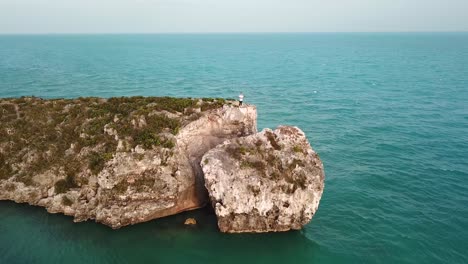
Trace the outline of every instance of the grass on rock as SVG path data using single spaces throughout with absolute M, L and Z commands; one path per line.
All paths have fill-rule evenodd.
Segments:
M 201 112 L 222 107 L 228 101 L 220 98 L 207 98 L 201 99 L 162 97 L 124 97 L 104 99 L 95 97 L 71 99 L 57 99 L 45 100 L 35 97 L 20 97 L 22 98 L 0 99 L 0 161 L 0 180 L 11 178 L 30 186 L 34 184 L 33 175 L 49 172 L 59 175 L 65 171 L 65 178 L 55 183 L 56 191 L 61 193 L 75 187 L 79 182 L 76 176 L 88 169 L 94 174 L 98 174 L 105 166 L 106 162 L 112 159 L 120 140 L 125 149 L 120 151 L 130 151 L 138 145 L 145 149 L 174 148 L 175 143 L 167 134 L 177 134 L 182 127 L 194 120 L 200 118 Z

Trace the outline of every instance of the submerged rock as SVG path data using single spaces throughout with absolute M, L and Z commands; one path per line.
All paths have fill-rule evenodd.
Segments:
M 256 132 L 256 111 L 255 106 L 235 107 L 232 101 L 221 99 L 205 99 L 141 97 L 127 98 L 90 98 L 45 100 L 37 98 L 0 99 L 0 200 L 8 200 L 42 206 L 52 213 L 63 213 L 74 217 L 76 222 L 92 219 L 115 228 L 133 224 L 205 206 L 208 198 L 203 179 L 203 173 L 199 164 L 204 153 L 227 139 L 248 135 Z
M 196 225 L 197 223 L 196 219 L 192 218 L 187 218 L 184 223 L 184 225 Z
M 302 131 L 296 127 L 281 126 L 275 130 L 266 129 L 254 135 L 228 140 L 209 151 L 203 156 L 201 165 L 204 172 L 205 184 L 218 219 L 218 226 L 222 232 L 236 233 L 241 232 L 257 232 L 284 231 L 292 229 L 300 229 L 310 221 L 318 208 L 320 199 L 324 188 L 324 172 L 322 163 L 311 147 Z

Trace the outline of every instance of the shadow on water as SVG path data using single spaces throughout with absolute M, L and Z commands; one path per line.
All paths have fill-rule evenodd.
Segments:
M 314 256 L 316 252 L 321 251 L 319 245 L 308 239 L 302 231 L 295 231 L 280 233 L 256 234 L 223 234 L 218 231 L 215 214 L 211 208 L 205 208 L 147 222 L 115 230 L 103 225 L 91 221 L 80 223 L 73 223 L 72 218 L 59 214 L 49 214 L 42 208 L 5 201 L 0 201 L 0 259 L 2 263 L 55 263 L 59 262 L 76 263 L 163 263 L 171 262 L 182 263 L 213 263 L 217 262 L 228 263 L 282 263 L 286 262 L 303 263 L 317 260 Z M 198 222 L 197 226 L 191 227 L 183 224 L 187 217 L 194 217 Z

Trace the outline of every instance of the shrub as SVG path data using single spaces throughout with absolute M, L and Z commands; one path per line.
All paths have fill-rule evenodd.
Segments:
M 91 152 L 89 156 L 89 167 L 91 171 L 95 174 L 97 174 L 102 171 L 103 167 L 104 169 L 105 164 L 108 160 L 112 159 L 113 155 L 112 153 L 103 153 Z
M 9 183 L 5 185 L 5 189 L 10 192 L 14 191 L 16 189 L 16 185 L 12 184 L 13 183 Z
M 225 104 L 217 101 L 215 102 L 203 102 L 201 107 L 201 111 L 206 111 L 214 109 L 220 108 Z
M 307 187 L 306 186 L 307 180 L 305 175 L 298 175 L 296 179 L 295 180 L 295 184 L 303 190 Z
M 104 128 L 106 124 L 112 127 L 117 131 L 119 138 L 130 144 L 140 144 L 147 149 L 156 146 L 167 148 L 174 148 L 176 141 L 165 139 L 159 134 L 168 131 L 176 135 L 182 125 L 182 118 L 171 118 L 161 114 L 152 114 L 156 111 L 180 112 L 190 116 L 183 117 L 183 121 L 199 119 L 201 113 L 194 111 L 203 104 L 205 110 L 221 106 L 225 100 L 220 98 L 214 99 L 207 99 L 199 105 L 199 99 L 162 97 L 125 97 L 104 99 L 100 98 L 59 99 L 45 100 L 35 97 L 23 97 L 15 99 L 0 99 L 0 120 L 3 127 L 0 131 L 0 144 L 4 155 L 0 154 L 0 180 L 15 176 L 16 181 L 29 185 L 35 184 L 33 176 L 46 171 L 54 171 L 64 167 L 67 178 L 74 179 L 72 185 L 65 179 L 56 182 L 58 192 L 64 192 L 76 186 L 75 178 L 81 171 L 83 166 L 88 167 L 95 175 L 100 172 L 116 150 L 117 142 L 114 137 L 104 133 Z M 146 127 L 135 128 L 130 120 L 145 116 Z M 67 151 L 72 143 L 75 147 L 73 149 L 74 155 L 68 156 Z M 72 164 L 73 159 L 77 159 L 78 152 L 84 160 L 79 160 L 79 164 Z M 14 163 L 22 166 L 21 171 L 15 171 Z M 83 178 L 80 178 L 80 185 L 87 181 Z M 80 137 L 81 133 L 85 133 L 86 137 Z M 119 120 L 114 122 L 115 115 Z M 20 119 L 17 118 L 17 108 Z M 32 157 L 27 159 L 23 157 Z
M 257 139 L 257 141 L 255 143 L 256 147 L 259 148 L 263 145 L 263 141 L 261 139 Z
M 250 162 L 250 166 L 260 172 L 263 173 L 266 171 L 266 167 L 264 162 L 263 164 L 263 162 L 259 160 L 260 161 L 256 161 Z
M 188 107 L 190 108 L 185 109 L 184 114 L 188 116 L 192 115 L 192 114 L 196 113 L 195 109 L 192 107 Z
M 293 151 L 297 153 L 303 153 L 303 150 L 300 146 L 296 145 L 293 147 Z
M 180 121 L 177 119 L 170 118 L 165 115 L 154 115 L 146 117 L 147 126 L 147 130 L 148 129 L 155 133 L 159 133 L 165 129 L 165 128 L 169 128 L 173 134 L 177 134 L 179 129 L 180 129 Z
M 226 103 L 226 99 L 222 98 L 216 98 L 216 101 L 220 103 L 225 104 Z
M 69 175 L 68 174 L 65 178 L 57 181 L 54 186 L 55 186 L 55 192 L 58 194 L 62 193 L 66 193 L 68 191 L 72 188 L 74 188 L 78 187 L 73 176 Z
M 78 161 L 74 160 L 67 160 L 64 168 L 67 178 L 71 178 L 74 182 L 75 177 L 80 171 L 80 164 Z
M 154 101 L 157 105 L 158 110 L 166 110 L 170 112 L 179 112 L 183 113 L 185 109 L 186 108 L 195 106 L 196 102 L 197 101 L 189 98 L 182 98 L 164 97 L 160 97 L 158 98 L 154 98 Z
M 109 118 L 96 118 L 91 121 L 86 125 L 85 132 L 86 133 L 92 136 L 103 134 L 104 134 L 104 126 L 110 122 Z
M 295 166 L 303 167 L 305 166 L 304 162 L 300 160 L 296 159 L 294 159 L 288 167 L 289 167 L 289 170 L 293 170 L 297 167 Z
M 55 192 L 58 194 L 67 192 L 69 190 L 69 186 L 68 188 L 66 180 L 62 179 L 58 181 L 57 181 L 54 186 L 55 186 Z
M 11 177 L 12 175 L 12 169 L 10 164 L 6 163 L 6 160 L 4 156 L 0 152 L 0 180 L 5 179 L 7 179 Z
M 250 168 L 251 167 L 249 162 L 247 161 L 241 161 L 240 166 L 242 168 Z
M 281 146 L 277 143 L 276 138 L 276 134 L 275 136 L 272 132 L 268 131 L 266 132 L 266 136 L 270 143 L 272 147 L 276 150 L 281 150 Z
M 154 183 L 155 183 L 155 179 L 151 177 L 144 175 L 143 177 L 139 178 L 135 181 L 134 185 L 139 192 L 144 191 L 145 187 L 149 188 L 153 187 Z
M 162 147 L 166 148 L 171 149 L 175 146 L 175 143 L 171 140 L 166 140 L 162 145 Z
M 231 155 L 234 159 L 239 160 L 242 158 L 242 155 L 240 151 L 238 146 L 233 144 L 231 144 L 226 148 L 226 152 Z
M 280 178 L 280 175 L 276 172 L 275 171 L 271 173 L 270 176 L 272 179 L 277 180 Z
M 267 158 L 266 159 L 268 166 L 273 167 L 277 165 L 276 162 L 277 164 L 277 159 L 273 154 L 269 154 Z
M 158 146 L 161 144 L 161 140 L 158 135 L 152 132 L 151 130 L 147 129 L 142 129 L 144 130 L 138 132 L 136 136 L 132 139 L 134 139 L 134 146 L 141 145 L 146 149 L 150 149 L 154 146 Z
M 124 179 L 121 181 L 112 188 L 113 192 L 117 194 L 122 194 L 126 192 L 128 188 L 128 184 L 126 180 Z
M 70 206 L 74 203 L 73 202 L 68 196 L 64 195 L 62 197 L 62 205 L 66 206 Z
M 248 185 L 247 188 L 250 192 L 254 194 L 255 197 L 259 195 L 260 191 L 260 188 L 257 186 Z
M 253 161 L 248 161 L 246 160 L 241 162 L 241 168 L 245 168 L 247 167 L 255 169 L 263 175 L 266 173 L 266 164 L 259 160 Z
M 26 174 L 26 173 L 21 174 L 16 177 L 16 180 L 19 182 L 21 182 L 28 186 L 32 186 L 34 183 L 31 172 L 31 173 Z
M 243 146 L 240 146 L 239 148 L 239 152 L 241 155 L 245 155 L 247 153 L 247 149 Z

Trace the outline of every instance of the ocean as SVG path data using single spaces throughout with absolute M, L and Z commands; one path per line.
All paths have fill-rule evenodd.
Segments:
M 215 216 L 209 208 L 193 211 L 116 230 L 93 222 L 73 223 L 71 217 L 49 214 L 42 208 L 0 200 L 0 263 L 307 263 L 468 263 L 468 33 L 306 33 L 300 34 L 165 34 L 143 35 L 0 35 L 0 97 L 37 96 L 45 98 L 92 96 L 135 96 L 219 97 L 234 98 L 243 91 L 246 102 L 257 105 L 259 129 L 281 125 L 295 125 L 304 130 L 311 144 L 323 160 L 326 175 L 325 188 L 318 212 L 304 230 L 282 233 L 226 235 L 218 232 Z M 195 217 L 200 224 L 193 228 L 182 225 L 186 217 Z

